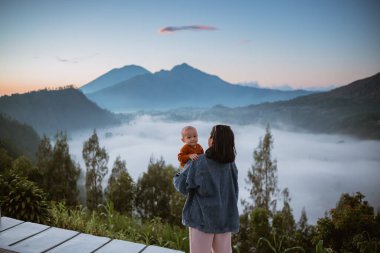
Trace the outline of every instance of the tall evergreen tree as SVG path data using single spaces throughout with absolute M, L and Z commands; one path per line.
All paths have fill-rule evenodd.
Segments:
M 290 204 L 291 198 L 290 199 L 290 194 L 288 188 L 286 188 L 282 191 L 283 203 L 283 207 L 281 211 L 282 219 L 282 224 L 281 228 L 283 236 L 291 237 L 293 236 L 295 231 L 296 225 L 292 211 Z
M 118 156 L 115 161 L 113 167 L 111 174 L 108 181 L 108 185 L 106 191 L 106 195 L 107 199 L 113 203 L 115 210 L 121 213 L 131 215 L 133 209 L 135 197 L 136 189 L 136 185 L 131 177 L 127 171 L 126 165 L 125 161 Z
M 151 219 L 155 217 L 159 217 L 172 224 L 177 223 L 181 218 L 181 213 L 185 200 L 175 189 L 172 183 L 172 179 L 176 172 L 176 170 L 170 165 L 166 166 L 165 162 L 162 158 L 155 161 L 152 157 L 148 166 L 148 170 L 142 177 L 138 179 L 135 205 L 138 213 L 143 219 Z
M 277 185 L 277 161 L 274 159 L 272 159 L 271 153 L 273 146 L 273 137 L 270 131 L 269 124 L 266 129 L 266 133 L 263 139 L 261 139 L 258 146 L 254 151 L 253 155 L 254 163 L 251 167 L 248 172 L 248 180 L 245 181 L 251 186 L 250 191 L 250 198 L 253 200 L 256 207 L 260 207 L 266 209 L 269 213 L 273 213 L 276 209 L 276 199 L 275 197 L 279 191 Z M 243 202 L 246 211 L 252 210 L 254 206 L 249 203 Z
M 50 139 L 45 135 L 44 135 L 39 144 L 36 156 L 37 158 L 37 166 L 41 172 L 43 174 L 47 173 L 47 172 L 49 169 L 49 163 L 51 162 L 53 155 L 53 150 Z
M 285 188 L 282 192 L 283 202 L 283 206 L 281 210 L 274 213 L 272 223 L 272 230 L 273 238 L 281 239 L 282 243 L 285 248 L 291 247 L 295 245 L 295 222 L 290 205 L 290 201 L 291 201 L 288 188 Z
M 123 172 L 127 172 L 126 164 L 125 160 L 121 160 L 121 158 L 122 157 L 118 156 L 115 161 L 112 169 L 111 174 L 108 181 L 108 186 L 112 185 L 120 175 Z
M 313 226 L 308 224 L 308 220 L 305 209 L 303 209 L 299 220 L 296 225 L 296 230 L 295 234 L 296 244 L 302 247 L 305 251 L 306 252 L 312 252 L 313 250 L 312 238 L 314 235 L 314 228 Z
M 67 141 L 67 134 L 59 131 L 56 135 L 56 141 L 54 147 L 52 151 L 52 156 L 50 162 L 48 160 L 44 161 L 39 158 L 39 165 L 46 163 L 47 167 L 43 169 L 45 170 L 43 175 L 46 180 L 45 190 L 50 200 L 58 201 L 65 200 L 67 205 L 76 205 L 78 202 L 78 194 L 77 181 L 79 177 L 80 173 L 80 169 L 78 165 L 71 159 L 69 152 L 69 147 Z M 48 153 L 49 146 L 45 143 L 46 146 L 41 149 L 46 149 L 43 151 Z
M 43 137 L 40 142 L 38 148 L 36 155 L 37 161 L 36 165 L 38 169 L 42 175 L 40 187 L 46 192 L 52 187 L 52 184 L 50 178 L 44 175 L 48 175 L 51 167 L 53 156 L 53 147 L 52 147 L 50 139 L 45 135 L 43 135 Z
M 94 129 L 92 136 L 88 140 L 84 142 L 82 154 L 83 158 L 85 162 L 86 170 L 86 188 L 87 208 L 90 210 L 95 210 L 99 204 L 103 203 L 103 195 L 102 182 L 104 177 L 108 172 L 107 164 L 109 159 L 109 157 L 104 147 L 102 148 L 100 147 L 98 137 L 96 132 Z

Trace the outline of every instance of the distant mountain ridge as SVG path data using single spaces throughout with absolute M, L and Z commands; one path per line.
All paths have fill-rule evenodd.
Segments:
M 340 87 L 328 92 L 318 93 L 300 97 L 287 101 L 276 102 L 237 108 L 215 107 L 200 114 L 193 118 L 213 120 L 223 120 L 229 122 L 245 124 L 255 123 L 270 124 L 276 126 L 299 129 L 323 133 L 338 133 L 355 135 L 362 138 L 375 139 L 380 139 L 380 73 L 370 77 L 355 81 L 345 86 Z
M 121 68 L 115 68 L 85 85 L 79 88 L 82 92 L 87 93 L 95 92 L 102 89 L 109 87 L 123 81 L 125 81 L 139 75 L 145 74 L 149 74 L 150 72 L 144 68 L 136 65 L 128 65 Z
M 45 90 L 35 91 L 23 94 L 14 94 L 10 96 L 4 96 L 0 97 L 0 113 L 4 113 L 20 122 L 30 125 L 40 134 L 55 134 L 57 130 L 68 131 L 76 130 L 78 129 L 103 127 L 120 123 L 112 113 L 100 108 L 86 97 L 81 91 L 70 87 L 70 88 L 55 90 Z
M 162 109 L 169 109 L 181 107 L 211 107 L 215 105 L 220 104 L 227 106 L 240 106 L 271 101 L 286 100 L 299 96 L 311 94 L 311 92 L 301 90 L 293 91 L 282 91 L 235 85 L 226 82 L 216 76 L 205 73 L 184 63 L 174 67 L 168 71 L 163 70 L 152 74 L 139 75 L 129 79 L 93 93 L 86 94 L 90 99 L 102 107 L 114 111 L 124 111 Z

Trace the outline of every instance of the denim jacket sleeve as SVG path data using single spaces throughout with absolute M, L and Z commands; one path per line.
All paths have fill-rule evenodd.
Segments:
M 199 177 L 195 175 L 197 171 L 196 166 L 194 166 L 194 161 L 190 161 L 186 163 L 182 172 L 178 172 L 173 178 L 173 182 L 175 189 L 184 195 L 188 194 L 190 190 L 194 190 L 200 187 Z
M 236 166 L 234 162 L 233 167 L 234 172 L 233 175 L 235 184 L 234 185 L 236 199 L 238 199 L 239 193 L 238 181 L 238 171 Z

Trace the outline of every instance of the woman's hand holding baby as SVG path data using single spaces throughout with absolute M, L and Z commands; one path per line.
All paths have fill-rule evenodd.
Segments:
M 197 160 L 198 159 L 198 155 L 196 154 L 190 154 L 189 157 L 191 160 Z

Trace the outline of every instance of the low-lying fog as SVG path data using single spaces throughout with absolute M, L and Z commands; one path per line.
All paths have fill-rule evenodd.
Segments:
M 380 141 L 361 141 L 348 136 L 311 134 L 288 132 L 272 129 L 274 140 L 273 158 L 277 158 L 279 187 L 281 189 L 288 187 L 292 198 L 291 205 L 297 221 L 304 206 L 309 219 L 309 223 L 314 224 L 319 217 L 323 217 L 325 212 L 335 206 L 341 194 L 345 192 L 349 193 L 362 192 L 371 205 L 377 209 L 380 205 Z M 177 154 L 182 145 L 180 131 L 184 125 L 194 125 L 198 130 L 199 142 L 206 150 L 208 136 L 213 125 L 219 123 L 199 122 L 164 122 L 158 119 L 143 115 L 132 123 L 109 129 L 97 131 L 99 138 L 100 145 L 105 147 L 109 155 L 109 173 L 117 156 L 126 161 L 128 171 L 135 181 L 146 171 L 151 156 L 158 158 L 163 157 L 167 164 L 171 164 L 178 168 Z M 266 129 L 252 125 L 245 126 L 237 125 L 231 125 L 235 134 L 237 155 L 236 162 L 239 172 L 240 198 L 248 199 L 248 192 L 245 180 L 248 170 L 253 162 L 252 152 L 258 145 L 260 137 L 264 136 Z M 82 156 L 83 142 L 91 136 L 92 130 L 72 133 L 70 142 L 70 152 L 76 161 L 80 163 L 83 171 L 84 167 Z

